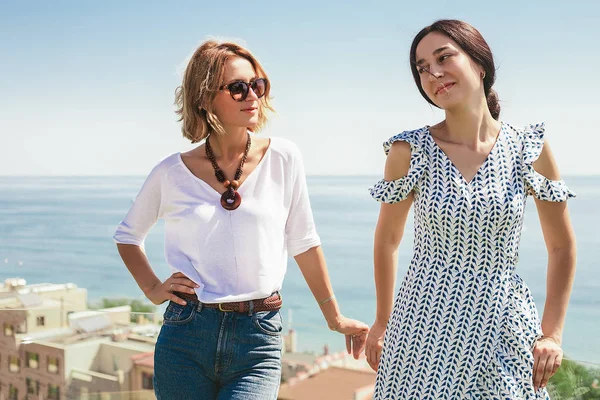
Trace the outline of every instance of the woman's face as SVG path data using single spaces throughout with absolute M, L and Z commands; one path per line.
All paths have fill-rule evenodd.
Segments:
M 249 89 L 247 96 L 243 101 L 237 101 L 233 99 L 227 87 L 217 93 L 213 101 L 213 113 L 217 116 L 224 127 L 244 127 L 251 128 L 257 125 L 259 118 L 259 99 L 252 89 Z M 251 82 L 258 78 L 252 64 L 244 58 L 239 57 L 235 57 L 228 60 L 225 66 L 223 78 L 219 85 L 220 86 L 228 85 L 234 82 Z
M 426 35 L 418 44 L 415 52 L 417 65 L 413 66 L 419 72 L 420 80 L 423 90 L 434 103 L 444 110 L 448 110 L 465 105 L 476 100 L 480 96 L 484 95 L 482 74 L 484 70 L 478 65 L 449 37 L 439 32 L 433 32 Z

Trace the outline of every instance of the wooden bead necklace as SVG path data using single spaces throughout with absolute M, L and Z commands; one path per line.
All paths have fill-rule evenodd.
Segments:
M 243 166 L 246 161 L 251 144 L 251 138 L 250 134 L 247 134 L 247 142 L 245 151 L 240 162 L 240 164 L 235 173 L 233 180 L 227 180 L 224 173 L 218 165 L 208 138 L 205 143 L 205 152 L 215 171 L 215 177 L 219 182 L 224 184 L 226 191 L 221 196 L 220 202 L 223 208 L 230 211 L 238 208 L 241 203 L 241 197 L 237 190 L 240 187 L 239 180 L 243 172 Z

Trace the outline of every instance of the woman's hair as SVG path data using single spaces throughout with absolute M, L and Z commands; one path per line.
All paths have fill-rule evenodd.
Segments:
M 424 28 L 416 35 L 412 43 L 410 51 L 410 61 L 412 74 L 418 88 L 423 97 L 431 104 L 438 107 L 426 94 L 422 87 L 419 74 L 416 68 L 416 49 L 421 40 L 428 34 L 434 32 L 438 32 L 450 38 L 455 42 L 470 56 L 472 60 L 478 64 L 484 69 L 485 73 L 483 80 L 484 86 L 484 90 L 489 110 L 493 118 L 498 120 L 500 113 L 500 107 L 497 93 L 492 89 L 495 79 L 495 67 L 492 53 L 487 43 L 478 30 L 469 24 L 459 20 L 438 20 L 431 25 Z
M 185 70 L 182 84 L 175 90 L 175 99 L 176 111 L 182 124 L 182 135 L 193 143 L 199 142 L 212 133 L 223 134 L 224 130 L 222 124 L 213 112 L 213 101 L 219 89 L 225 83 L 222 82 L 225 66 L 228 60 L 235 57 L 242 57 L 251 63 L 258 77 L 269 79 L 260 63 L 248 50 L 234 43 L 228 42 L 220 43 L 212 39 L 203 43 L 194 53 Z M 259 100 L 258 113 L 258 122 L 255 127 L 247 127 L 253 131 L 259 131 L 267 124 L 267 111 L 275 111 L 270 103 L 270 87 L 268 86 L 264 96 Z

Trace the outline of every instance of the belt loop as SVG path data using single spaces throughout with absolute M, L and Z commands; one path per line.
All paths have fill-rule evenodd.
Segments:
M 198 302 L 197 308 L 197 312 L 200 313 L 204 307 L 204 304 L 202 302 Z
M 249 314 L 247 315 L 252 316 L 254 312 L 254 304 L 252 300 L 249 300 Z

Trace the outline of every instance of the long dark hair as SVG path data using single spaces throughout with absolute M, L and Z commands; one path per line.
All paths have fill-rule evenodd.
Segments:
M 493 118 L 498 120 L 500 113 L 500 107 L 497 93 L 492 88 L 496 78 L 495 74 L 496 70 L 491 49 L 479 31 L 471 25 L 465 22 L 458 20 L 438 20 L 431 25 L 424 28 L 416 35 L 412 43 L 410 51 L 410 57 L 411 71 L 416 84 L 422 96 L 431 104 L 439 108 L 426 94 L 422 87 L 419 74 L 416 68 L 416 49 L 421 40 L 428 34 L 434 32 L 438 32 L 450 38 L 455 42 L 478 64 L 484 69 L 485 75 L 483 80 L 484 86 L 484 90 L 489 110 Z

